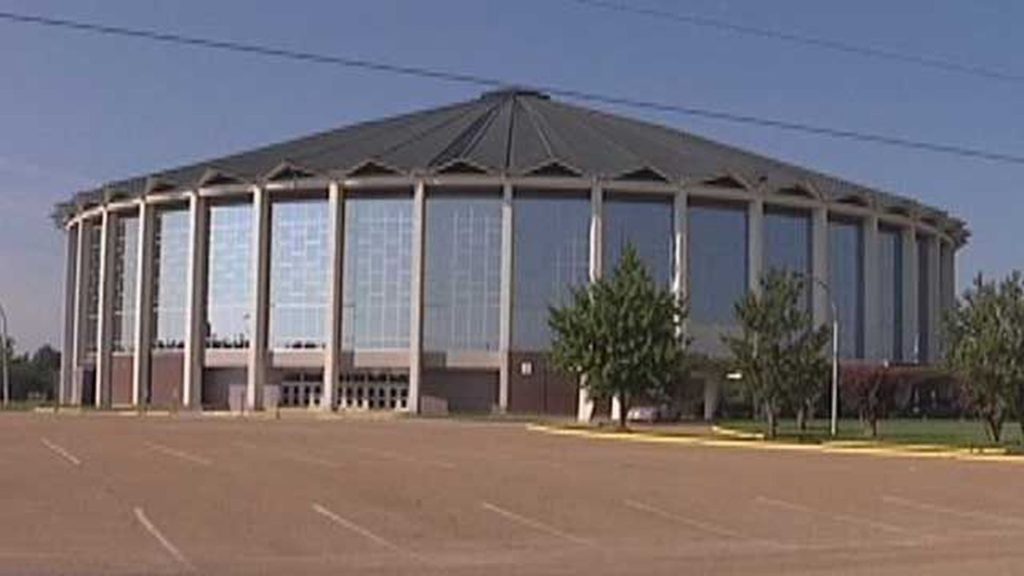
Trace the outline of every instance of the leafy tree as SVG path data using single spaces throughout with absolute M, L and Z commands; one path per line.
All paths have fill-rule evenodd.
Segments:
M 1005 309 L 1003 323 L 1005 346 L 1007 350 L 1007 364 L 1009 403 L 1014 417 L 1018 422 L 1024 438 L 1024 276 L 1016 270 L 1000 283 L 1000 293 Z
M 620 403 L 619 425 L 625 428 L 630 407 L 639 399 L 658 400 L 667 396 L 673 384 L 685 373 L 688 340 L 682 335 L 681 328 L 687 314 L 686 307 L 674 294 L 654 282 L 633 247 L 627 246 L 617 267 L 610 276 L 573 290 L 570 304 L 562 308 L 550 307 L 549 324 L 554 334 L 552 357 L 556 366 L 580 379 L 580 385 L 586 388 L 594 399 L 600 401 L 617 398 Z
M 878 424 L 881 419 L 885 418 L 903 402 L 910 398 L 916 386 L 936 376 L 935 369 L 918 366 L 894 366 L 864 362 L 857 362 L 842 366 L 840 388 L 844 404 L 856 410 L 860 421 L 865 427 L 864 433 L 873 438 L 878 436 Z
M 43 397 L 53 397 L 60 370 L 60 353 L 48 345 L 44 345 L 31 355 L 27 353 L 21 354 L 16 354 L 13 339 L 8 339 L 8 355 L 11 395 L 11 400 L 25 400 L 31 395 Z
M 1015 272 L 1001 282 L 987 281 L 979 274 L 946 319 L 948 343 L 947 364 L 960 380 L 968 403 L 986 424 L 989 436 L 995 442 L 1000 442 L 1002 425 L 1009 414 L 1021 419 L 1024 414 L 1024 308 L 1024 281 L 1020 273 Z
M 760 294 L 752 292 L 735 305 L 735 313 L 740 326 L 740 336 L 725 335 L 721 338 L 732 354 L 734 362 L 742 376 L 742 381 L 755 403 L 761 405 L 767 424 L 766 437 L 775 438 L 778 417 L 783 406 L 787 403 L 799 413 L 801 422 L 807 408 L 817 395 L 828 372 L 828 362 L 823 351 L 830 338 L 829 326 L 814 327 L 812 318 L 806 307 L 806 284 L 799 275 L 773 270 L 760 280 Z

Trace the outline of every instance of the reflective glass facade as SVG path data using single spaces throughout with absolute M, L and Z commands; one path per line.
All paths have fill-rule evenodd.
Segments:
M 608 195 L 604 202 L 603 226 L 604 244 L 604 273 L 609 276 L 617 266 L 626 245 L 633 244 L 654 280 L 665 287 L 671 283 L 673 264 L 673 205 L 671 197 L 663 196 Z
M 326 344 L 326 328 L 325 324 L 330 278 L 328 255 L 328 203 L 324 200 L 276 201 L 271 208 L 270 316 L 269 321 L 270 347 L 275 348 L 320 348 Z
M 765 271 L 776 270 L 800 275 L 806 285 L 805 307 L 810 312 L 812 287 L 811 250 L 811 220 L 809 212 L 792 210 L 766 210 L 764 217 L 764 261 Z
M 498 350 L 500 309 L 502 201 L 497 194 L 484 196 L 479 193 L 471 195 L 429 195 L 426 202 L 426 218 L 423 338 L 424 349 L 434 351 L 463 350 Z
M 560 196 L 549 193 L 534 195 L 516 194 L 514 205 L 514 262 L 512 346 L 516 350 L 531 351 L 546 350 L 550 347 L 551 336 L 548 324 L 549 306 L 565 305 L 570 293 L 569 287 L 585 284 L 589 277 L 589 254 L 590 200 L 588 196 Z
M 113 292 L 113 307 L 112 346 L 114 351 L 131 351 L 134 347 L 136 307 L 136 296 L 138 249 L 138 217 L 119 217 L 116 221 L 114 243 L 112 286 Z
M 186 335 L 186 319 L 190 232 L 189 212 L 185 210 L 161 210 L 154 213 L 153 294 L 153 348 L 183 348 Z
M 931 324 L 929 320 L 929 311 L 931 303 L 930 283 L 936 281 L 933 277 L 929 259 L 930 247 L 929 238 L 919 235 L 916 239 L 916 249 L 918 265 L 918 296 L 917 300 L 918 310 L 918 327 L 917 331 L 918 361 L 927 363 L 931 358 Z
M 347 196 L 345 200 L 345 224 L 342 331 L 344 349 L 400 349 L 409 347 L 410 326 L 413 202 L 408 195 L 398 196 Z
M 94 223 L 85 226 L 84 237 L 86 244 L 86 262 L 84 282 L 84 331 L 82 335 L 85 353 L 97 352 L 98 336 L 99 304 L 99 281 L 101 261 L 101 251 L 102 229 L 100 223 Z
M 845 358 L 862 358 L 864 354 L 864 341 L 863 244 L 863 229 L 860 221 L 832 220 L 829 223 L 829 276 L 828 281 L 832 296 L 838 309 L 840 329 L 840 355 Z
M 880 318 L 880 347 L 881 358 L 897 362 L 904 360 L 902 346 L 903 322 L 903 245 L 901 232 L 897 229 L 882 227 L 879 230 L 878 279 L 878 298 Z
M 723 327 L 736 325 L 734 304 L 746 296 L 748 289 L 748 262 L 747 243 L 748 225 L 746 206 L 691 203 L 688 212 L 687 232 L 688 264 L 688 293 L 691 321 L 702 325 Z
M 252 304 L 252 263 L 253 213 L 251 204 L 212 205 L 209 209 L 209 248 L 207 298 L 207 326 L 206 343 L 209 348 L 242 348 L 248 346 L 252 327 L 250 312 Z

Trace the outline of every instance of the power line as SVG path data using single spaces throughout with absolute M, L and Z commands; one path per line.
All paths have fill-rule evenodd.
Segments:
M 570 2 L 589 7 L 673 21 L 690 25 L 744 35 L 872 58 L 910 64 L 937 70 L 1008 82 L 1024 82 L 1024 74 L 1009 72 L 993 68 L 929 56 L 900 52 L 893 50 L 849 43 L 831 39 L 736 23 L 725 20 L 692 14 L 632 5 L 608 0 L 569 0 Z
M 328 65 L 463 84 L 494 88 L 518 84 L 499 78 L 341 56 L 315 53 L 257 44 L 251 44 L 148 30 L 49 17 L 0 11 L 0 20 L 113 36 L 140 39 L 165 43 Z M 895 136 L 816 125 L 710 109 L 589 92 L 555 86 L 531 85 L 530 88 L 565 98 L 643 110 L 675 113 L 730 123 L 777 129 L 823 137 L 861 142 L 1012 164 L 1024 164 L 1024 156 L 957 145 L 917 140 Z

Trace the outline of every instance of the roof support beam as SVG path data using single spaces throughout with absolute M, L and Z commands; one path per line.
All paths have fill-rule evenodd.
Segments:
M 871 214 L 863 220 L 862 246 L 863 267 L 862 276 L 863 288 L 863 336 L 864 358 L 870 360 L 882 360 L 883 352 L 881 348 L 882 325 L 880 293 L 879 252 L 879 220 L 877 215 Z
M 344 261 L 344 190 L 336 181 L 330 183 L 328 189 L 328 299 L 325 322 L 327 337 L 326 347 L 324 355 L 323 390 L 321 408 L 326 411 L 332 411 L 337 403 L 336 393 L 339 383 L 341 340 L 341 324 L 343 320 L 343 296 L 342 281 Z
M 65 264 L 63 318 L 63 340 L 61 360 L 60 385 L 55 401 L 59 404 L 65 404 L 70 403 L 75 371 L 76 332 L 77 324 L 76 320 L 78 283 L 78 249 L 80 234 L 81 224 L 76 224 L 65 231 Z
M 761 290 L 761 280 L 763 275 L 764 257 L 763 239 L 764 235 L 764 202 L 762 198 L 756 197 L 749 202 L 747 210 L 748 215 L 747 222 L 748 229 L 747 234 L 748 289 L 751 293 L 760 295 Z
M 118 224 L 118 216 L 105 210 L 101 218 L 98 302 L 97 341 L 94 405 L 98 408 L 110 407 L 112 388 L 111 382 L 113 305 L 114 283 L 114 254 L 115 234 Z
M 426 183 L 420 180 L 415 183 L 413 203 L 411 285 L 409 356 L 409 383 L 407 407 L 409 412 L 415 414 L 420 412 L 420 397 L 422 373 L 422 361 L 424 269 L 426 200 Z
M 819 205 L 812 210 L 811 233 L 811 273 L 812 277 L 828 285 L 829 269 L 828 222 L 828 209 L 823 205 Z M 812 316 L 815 326 L 821 326 L 830 321 L 830 296 L 819 282 L 815 281 L 812 285 Z M 837 289 L 829 286 L 829 290 L 835 291 Z
M 189 199 L 189 223 L 190 227 L 188 277 L 186 285 L 186 321 L 183 377 L 181 397 L 181 403 L 187 408 L 198 408 L 201 404 L 202 382 L 206 340 L 206 291 L 208 252 L 207 248 L 209 235 L 207 200 L 195 192 Z
M 136 277 L 134 343 L 134 357 L 132 377 L 132 405 L 141 406 L 149 401 L 150 375 L 150 362 L 152 343 L 152 332 L 151 328 L 153 304 L 153 280 L 152 265 L 155 234 L 153 222 L 153 208 L 144 199 L 139 203 L 138 220 L 138 236 Z
M 252 187 L 252 241 L 251 256 L 252 260 L 251 303 L 250 315 L 251 329 L 249 344 L 246 403 L 249 410 L 262 410 L 268 361 L 267 346 L 268 342 L 270 241 L 270 194 L 263 187 Z
M 514 246 L 514 208 L 513 187 L 511 183 L 506 181 L 503 185 L 502 206 L 500 292 L 499 351 L 501 357 L 500 361 L 498 406 L 500 412 L 505 413 L 508 409 L 509 401 L 510 369 L 510 350 L 512 331 L 512 326 Z
M 921 362 L 918 335 L 918 266 L 915 228 L 907 226 L 902 229 L 901 235 L 902 263 L 902 316 L 903 324 L 902 345 L 903 357 L 905 361 Z
M 73 405 L 81 405 L 83 396 L 82 392 L 84 376 L 82 366 L 85 354 L 84 345 L 86 318 L 85 303 L 85 287 L 84 283 L 87 277 L 89 243 L 91 234 L 87 234 L 87 229 L 90 224 L 84 220 L 79 220 L 77 227 L 76 266 L 74 287 L 73 338 L 72 357 L 71 361 L 72 377 L 71 397 L 68 402 Z
M 590 207 L 591 205 L 590 224 L 589 278 L 592 283 L 600 279 L 603 274 L 603 232 L 604 192 L 599 183 L 594 183 L 591 188 Z M 594 415 L 595 405 L 586 388 L 581 385 L 578 394 L 577 419 L 582 422 L 589 422 Z

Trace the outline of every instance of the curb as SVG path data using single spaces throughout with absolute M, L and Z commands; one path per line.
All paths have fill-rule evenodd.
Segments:
M 791 444 L 765 441 L 758 439 L 744 439 L 732 436 L 725 438 L 657 435 L 644 432 L 623 432 L 588 430 L 576 428 L 563 428 L 545 425 L 531 424 L 526 426 L 526 430 L 554 435 L 603 440 L 657 444 L 668 444 L 720 448 L 791 452 L 809 452 L 823 454 L 853 455 L 898 458 L 935 459 L 974 462 L 1007 463 L 1024 464 L 1024 457 L 1011 455 L 1003 448 L 985 448 L 975 449 L 938 446 L 907 445 L 899 447 L 889 444 L 854 441 L 841 441 L 818 444 Z M 749 435 L 743 432 L 731 431 L 740 434 Z

